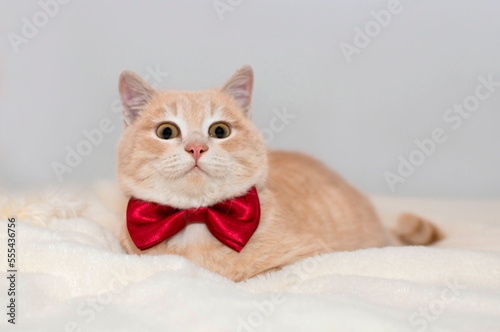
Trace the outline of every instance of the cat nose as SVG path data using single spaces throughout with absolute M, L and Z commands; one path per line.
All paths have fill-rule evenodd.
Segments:
M 202 153 L 207 151 L 208 149 L 207 145 L 198 143 L 194 143 L 196 144 L 189 144 L 185 147 L 185 151 L 192 154 L 193 157 L 193 159 L 194 157 L 196 164 Z

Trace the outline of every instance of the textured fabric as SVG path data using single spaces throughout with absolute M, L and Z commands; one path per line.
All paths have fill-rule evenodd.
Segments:
M 397 215 L 402 211 L 414 212 L 432 219 L 446 233 L 446 239 L 431 247 L 391 247 L 332 253 L 305 259 L 278 271 L 237 283 L 199 267 L 177 255 L 127 255 L 119 243 L 116 235 L 125 221 L 126 200 L 117 204 L 115 191 L 103 189 L 101 201 L 79 194 L 76 198 L 68 198 L 64 195 L 45 195 L 0 202 L 2 218 L 15 214 L 19 218 L 17 227 L 18 263 L 17 325 L 13 326 L 6 321 L 8 280 L 5 276 L 7 257 L 7 221 L 0 219 L 0 270 L 5 272 L 0 279 L 0 302 L 3 306 L 0 331 L 79 331 L 84 332 L 119 331 L 206 331 L 229 332 L 271 331 L 300 332 L 304 331 L 439 332 L 500 332 L 500 200 L 455 200 L 378 198 L 374 199 L 378 212 L 388 226 L 394 225 Z M 111 212 L 102 202 L 106 202 L 121 213 Z
M 222 243 L 236 251 L 240 252 L 257 228 L 260 220 L 260 205 L 258 195 L 254 186 L 246 195 L 219 203 L 213 206 L 194 209 L 178 210 L 170 206 L 162 205 L 131 198 L 127 208 L 127 225 L 131 238 L 139 249 L 146 250 L 162 242 L 181 231 L 190 223 L 205 223 L 210 232 Z

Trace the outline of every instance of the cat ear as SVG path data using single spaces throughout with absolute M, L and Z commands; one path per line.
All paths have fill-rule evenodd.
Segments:
M 149 103 L 156 92 L 154 88 L 152 87 L 138 75 L 130 71 L 123 71 L 120 76 L 119 81 L 119 91 L 123 105 L 124 119 L 126 124 L 129 125 L 136 119 L 147 104 Z
M 253 86 L 253 70 L 249 65 L 245 65 L 233 74 L 229 80 L 227 81 L 221 89 L 223 92 L 231 96 L 237 104 L 244 112 L 246 117 L 250 119 L 251 117 L 251 98 Z

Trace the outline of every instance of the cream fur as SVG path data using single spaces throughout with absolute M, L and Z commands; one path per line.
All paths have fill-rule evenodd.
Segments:
M 213 205 L 218 202 L 245 194 L 254 184 L 258 190 L 262 213 L 259 227 L 243 250 L 238 253 L 218 242 L 203 224 L 192 224 L 176 235 L 151 249 L 141 252 L 133 245 L 124 222 L 123 229 L 123 243 L 129 253 L 146 254 L 175 254 L 183 256 L 201 266 L 235 280 L 242 280 L 263 272 L 283 267 L 305 257 L 329 252 L 383 246 L 399 243 L 382 226 L 369 200 L 332 171 L 316 160 L 300 153 L 266 150 L 261 134 L 250 120 L 250 99 L 254 76 L 250 67 L 244 66 L 220 89 L 193 92 L 171 91 L 156 92 L 135 74 L 126 71 L 120 78 L 120 89 L 125 110 L 126 126 L 119 145 L 118 175 L 125 195 L 182 209 Z M 428 243 L 437 238 L 435 227 L 414 215 L 402 219 L 398 235 L 411 244 Z M 155 128 L 163 122 L 174 122 L 180 130 L 181 136 L 170 140 L 157 138 Z M 209 125 L 221 120 L 231 126 L 231 135 L 223 140 L 208 136 Z M 191 143 L 205 144 L 209 149 L 198 159 L 201 170 L 193 170 L 194 158 L 183 149 Z

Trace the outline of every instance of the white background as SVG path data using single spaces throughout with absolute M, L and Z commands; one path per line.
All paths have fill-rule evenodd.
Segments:
M 63 174 L 64 183 L 92 183 L 100 178 L 115 178 L 116 146 L 122 127 L 121 115 L 112 110 L 118 97 L 117 82 L 121 70 L 130 69 L 145 77 L 151 68 L 170 73 L 158 85 L 163 89 L 203 89 L 220 85 L 242 64 L 252 64 L 255 74 L 253 108 L 254 120 L 259 128 L 268 128 L 276 110 L 284 109 L 297 116 L 280 132 L 275 132 L 269 147 L 304 151 L 318 157 L 366 193 L 407 196 L 487 198 L 500 196 L 500 87 L 455 131 L 442 119 L 445 111 L 474 93 L 479 77 L 491 75 L 500 82 L 500 3 L 494 1 L 432 0 L 400 0 L 401 11 L 348 63 L 340 48 L 342 42 L 353 44 L 356 26 L 363 29 L 373 18 L 369 12 L 387 9 L 387 1 L 288 1 L 232 0 L 232 8 L 219 16 L 212 0 L 196 1 L 72 1 L 59 7 L 58 12 L 16 52 L 7 38 L 10 32 L 22 36 L 23 17 L 30 21 L 43 9 L 37 1 L 2 1 L 0 5 L 0 43 L 1 77 L 0 112 L 0 184 L 12 190 L 60 185 L 51 163 L 65 163 L 68 146 L 74 149 L 85 139 L 82 131 L 96 129 L 103 118 L 110 118 L 116 126 L 72 172 Z M 399 155 L 406 157 L 416 148 L 414 140 L 427 138 L 438 126 L 446 131 L 448 138 L 392 193 L 384 178 L 385 171 L 397 172 Z

